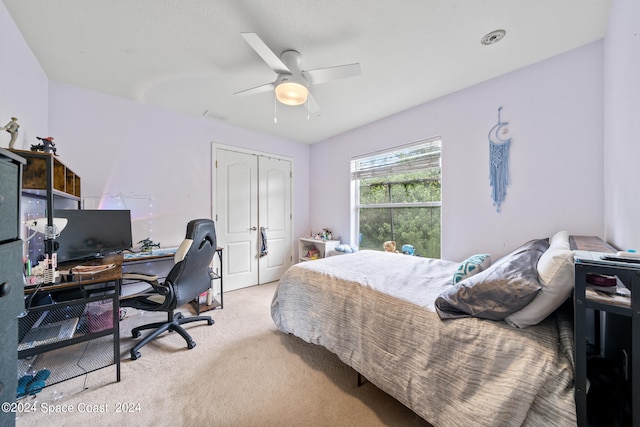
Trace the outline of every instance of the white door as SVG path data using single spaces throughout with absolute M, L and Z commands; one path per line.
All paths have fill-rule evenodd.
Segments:
M 245 287 L 277 280 L 292 263 L 291 232 L 291 161 L 272 158 L 255 154 L 238 152 L 217 148 L 216 153 L 216 198 L 218 245 L 223 247 L 224 272 L 224 290 L 229 291 Z M 263 243 L 263 236 L 266 237 L 266 254 L 261 254 Z M 265 228 L 263 233 L 261 227 Z
M 259 234 L 260 246 L 266 236 L 266 255 L 262 254 L 259 260 L 259 284 L 264 284 L 279 279 L 287 268 L 292 264 L 291 237 L 291 161 L 261 156 L 259 156 Z
M 223 269 L 224 291 L 232 290 L 258 283 L 258 248 L 256 243 L 257 235 L 258 209 L 257 201 L 258 189 L 257 185 L 258 181 L 257 156 L 225 150 L 217 149 L 217 231 L 218 245 L 223 247 Z

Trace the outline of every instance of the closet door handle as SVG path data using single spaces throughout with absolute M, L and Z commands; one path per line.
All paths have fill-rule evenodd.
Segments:
M 256 231 L 257 229 L 258 228 L 254 226 L 248 229 L 251 231 Z

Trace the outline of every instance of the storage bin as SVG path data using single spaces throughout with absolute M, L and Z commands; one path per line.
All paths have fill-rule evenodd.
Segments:
M 112 302 L 95 301 L 87 304 L 87 314 L 88 328 L 90 333 L 98 332 L 104 330 L 113 328 L 113 306 Z

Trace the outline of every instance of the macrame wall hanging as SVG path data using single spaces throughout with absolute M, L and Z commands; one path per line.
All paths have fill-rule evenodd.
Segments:
M 493 204 L 496 208 L 497 212 L 501 212 L 501 206 L 505 199 L 506 195 L 506 189 L 509 184 L 509 155 L 511 138 L 503 138 L 508 134 L 509 130 L 507 126 L 508 122 L 501 122 L 501 113 L 502 107 L 498 107 L 498 123 L 490 129 L 488 136 L 490 151 L 490 184 L 492 188 L 492 196 Z

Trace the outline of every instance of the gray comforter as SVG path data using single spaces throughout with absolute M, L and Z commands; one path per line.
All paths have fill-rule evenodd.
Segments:
M 558 311 L 537 326 L 517 330 L 503 322 L 469 318 L 442 321 L 435 312 L 434 301 L 441 292 L 448 288 L 458 263 L 375 251 L 361 251 L 356 253 L 298 264 L 290 268 L 281 279 L 273 299 L 271 313 L 276 326 L 283 332 L 292 334 L 308 342 L 325 347 L 381 389 L 394 397 L 435 426 L 466 426 L 576 425 L 573 381 L 572 330 L 571 318 Z

